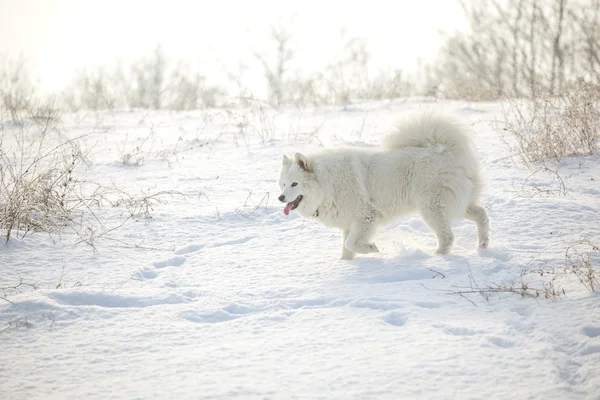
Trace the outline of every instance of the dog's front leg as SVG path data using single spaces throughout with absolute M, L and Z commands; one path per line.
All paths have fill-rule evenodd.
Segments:
M 376 245 L 370 242 L 370 240 L 374 234 L 376 229 L 375 218 L 371 212 L 365 216 L 353 222 L 350 229 L 349 233 L 345 239 L 345 248 L 351 252 L 361 254 L 378 253 L 379 251 Z
M 350 230 L 348 229 L 344 229 L 343 231 L 342 250 L 342 254 L 340 258 L 340 260 L 353 260 L 356 254 L 352 252 L 347 249 L 345 244 L 349 234 Z

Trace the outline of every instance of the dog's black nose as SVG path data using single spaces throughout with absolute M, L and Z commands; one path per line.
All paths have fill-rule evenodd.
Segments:
M 278 198 L 278 199 L 280 202 L 284 202 L 285 201 L 285 197 L 284 195 L 280 195 Z

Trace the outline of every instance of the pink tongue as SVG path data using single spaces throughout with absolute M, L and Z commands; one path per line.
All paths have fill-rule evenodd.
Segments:
M 289 215 L 290 212 L 293 206 L 293 202 L 289 202 L 291 203 L 287 203 L 284 209 L 284 213 L 286 216 Z

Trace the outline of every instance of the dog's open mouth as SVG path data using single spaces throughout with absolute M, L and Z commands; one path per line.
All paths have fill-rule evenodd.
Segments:
M 300 194 L 294 201 L 287 203 L 284 209 L 284 213 L 285 215 L 289 215 L 290 212 L 298 207 L 303 198 L 302 194 L 301 196 Z

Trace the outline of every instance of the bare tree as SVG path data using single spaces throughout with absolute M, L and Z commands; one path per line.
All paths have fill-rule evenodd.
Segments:
M 282 25 L 271 26 L 270 34 L 270 38 L 273 42 L 275 47 L 275 59 L 271 60 L 265 55 L 253 50 L 252 53 L 257 60 L 261 63 L 263 73 L 267 81 L 268 89 L 268 98 L 271 105 L 278 107 L 282 106 L 285 102 L 286 93 L 285 92 L 287 84 L 286 79 L 289 72 L 289 66 L 294 57 L 294 52 L 291 45 L 292 34 Z
M 0 111 L 6 112 L 12 121 L 21 122 L 32 108 L 35 102 L 36 91 L 33 85 L 32 78 L 30 71 L 23 56 L 19 56 L 16 60 L 6 57 L 0 58 Z
M 151 108 L 158 109 L 162 108 L 162 98 L 165 88 L 165 81 L 168 65 L 161 46 L 156 46 L 152 58 L 144 59 L 133 65 L 132 70 L 132 75 L 135 86 L 133 92 L 133 98 L 131 101 L 132 107 Z
M 534 97 L 541 93 L 557 94 L 580 80 L 595 84 L 600 83 L 600 61 L 598 51 L 600 47 L 600 35 L 596 34 L 600 23 L 600 0 L 492 0 L 488 2 L 473 1 L 461 3 L 469 24 L 470 32 L 466 34 L 457 33 L 447 38 L 436 63 L 435 73 L 430 74 L 428 87 L 438 87 L 442 95 L 449 97 L 492 98 L 507 96 L 519 97 L 523 95 Z

